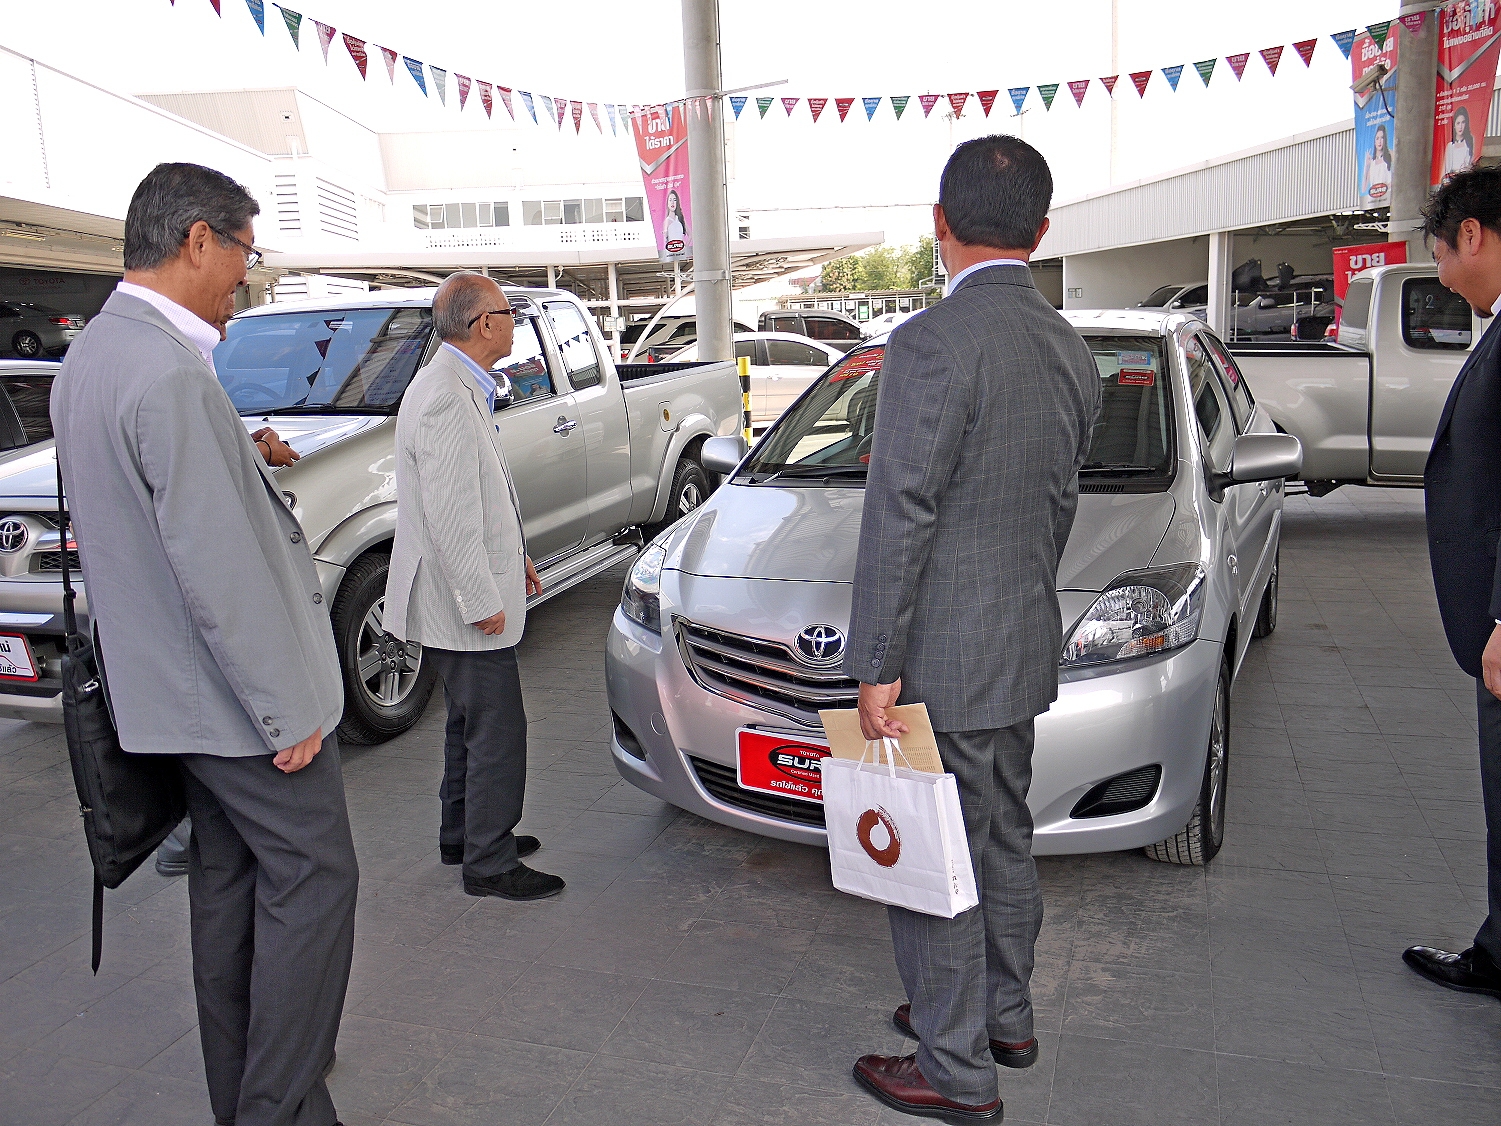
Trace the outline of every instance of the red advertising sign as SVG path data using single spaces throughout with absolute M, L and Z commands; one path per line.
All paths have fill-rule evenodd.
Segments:
M 646 196 L 656 237 L 659 261 L 676 261 L 692 259 L 692 229 L 689 185 L 688 124 L 684 105 L 648 107 L 631 117 Z
M 1407 245 L 1404 241 L 1333 248 L 1333 285 L 1336 302 L 1336 326 L 1339 320 L 1350 280 L 1355 274 L 1372 267 L 1405 263 L 1407 259 Z
M 804 801 L 819 802 L 823 800 L 820 761 L 831 754 L 829 747 L 774 733 L 744 729 L 738 732 L 737 781 L 742 788 L 767 792 Z
M 1439 51 L 1430 185 L 1437 187 L 1457 173 L 1477 163 L 1481 157 L 1501 41 L 1501 8 L 1495 0 L 1456 0 L 1439 10 Z

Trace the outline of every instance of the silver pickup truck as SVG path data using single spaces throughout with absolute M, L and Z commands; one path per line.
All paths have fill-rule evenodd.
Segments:
M 329 606 L 345 679 L 346 709 L 338 735 L 353 743 L 383 742 L 417 721 L 434 689 L 434 674 L 416 646 L 395 647 L 381 629 L 385 580 L 395 523 L 394 418 L 409 381 L 438 345 L 431 332 L 431 289 L 412 289 L 332 302 L 279 303 L 249 310 L 233 318 L 214 358 L 219 377 L 250 430 L 271 425 L 302 457 L 276 476 L 309 538 Z M 519 313 L 513 352 L 494 367 L 499 389 L 495 419 L 513 471 L 529 547 L 544 584 L 544 600 L 635 555 L 641 540 L 703 502 L 712 486 L 697 457 L 705 438 L 741 431 L 741 392 L 734 363 L 615 365 L 587 310 L 569 292 L 505 288 Z M 0 456 L 0 641 L 23 639 L 36 679 L 0 676 L 0 716 L 60 722 L 61 548 L 56 521 L 54 454 L 50 440 Z

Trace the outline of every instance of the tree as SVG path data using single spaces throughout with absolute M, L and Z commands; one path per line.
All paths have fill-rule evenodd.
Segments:
M 820 288 L 825 292 L 842 292 L 917 289 L 933 274 L 933 236 L 923 236 L 916 245 L 897 247 L 883 245 L 825 264 L 820 273 Z

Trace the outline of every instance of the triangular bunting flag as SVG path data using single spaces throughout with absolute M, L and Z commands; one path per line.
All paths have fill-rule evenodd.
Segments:
M 1217 59 L 1212 58 L 1205 60 L 1199 61 L 1194 64 L 1196 70 L 1199 75 L 1204 86 L 1208 86 L 1217 63 Z
M 575 100 L 570 103 L 570 109 L 577 136 L 581 131 L 581 124 L 584 110 L 584 106 L 582 102 Z
M 1061 84 L 1055 83 L 1039 85 L 1037 89 L 1045 104 L 1045 110 L 1050 111 L 1051 105 Z
M 1181 75 L 1184 68 L 1184 64 L 1179 64 L 1171 67 L 1162 68 L 1162 72 L 1168 81 L 1173 92 L 1176 92 Z
M 283 19 L 294 44 L 294 48 L 300 50 L 300 24 L 303 17 L 301 13 L 276 5 L 282 14 Z
M 357 68 L 363 81 L 367 76 L 368 56 L 364 41 L 357 39 L 347 33 L 342 33 L 342 38 L 347 51 Z
M 326 64 L 328 59 L 329 46 L 336 32 L 335 28 L 315 19 L 314 21 L 319 41 Z
M 1302 59 L 1306 67 L 1311 65 L 1311 61 L 1318 41 L 1316 38 L 1296 42 L 1293 45 L 1295 50 Z
M 599 104 L 591 102 L 587 104 L 592 120 L 596 127 L 596 129 L 602 136 L 603 130 L 599 112 Z
M 221 4 L 221 0 L 210 0 L 210 2 L 217 15 L 222 18 Z M 173 0 L 173 5 L 175 8 L 175 0 Z
M 981 105 L 984 116 L 988 118 L 994 103 L 998 96 L 1000 90 L 985 90 L 977 91 L 976 95 Z
M 747 96 L 731 96 L 730 101 L 735 120 L 738 120 L 743 109 L 749 100 Z
M 491 116 L 493 107 L 492 83 L 481 80 L 476 83 L 479 94 L 480 102 L 488 120 Z
M 399 57 L 398 52 L 388 48 L 382 47 L 378 47 L 384 59 L 388 72 L 388 77 L 394 85 L 394 77 L 395 67 Z
M 1421 32 L 1426 13 L 1422 11 L 1401 16 L 1398 19 L 1411 35 L 1416 35 Z
M 905 95 L 901 96 L 893 96 L 890 98 L 893 110 L 897 120 L 899 121 L 911 97 Z
M 796 97 L 782 97 L 780 100 L 785 112 L 786 116 L 790 117 L 790 114 L 801 99 Z
M 247 6 L 261 33 L 264 37 L 265 31 L 265 23 L 264 0 L 246 0 Z
M 769 96 L 757 96 L 756 101 L 759 116 L 762 120 L 773 103 L 774 98 Z
M 512 99 L 512 89 L 508 87 L 497 85 L 496 89 L 509 116 L 514 120 L 515 118 Z M 535 121 L 535 115 L 533 112 L 533 117 Z
M 942 95 L 925 94 L 918 96 L 920 104 L 923 110 L 923 114 L 925 119 L 930 115 L 932 109 Z
M 836 98 L 835 102 L 840 121 L 845 122 L 848 111 L 854 103 L 854 98 Z
M 1130 77 L 1138 93 L 1139 97 L 1143 97 L 1153 72 L 1149 70 L 1140 72 L 1131 72 Z
M 471 78 L 456 73 L 455 76 L 459 93 L 459 102 L 461 111 L 464 109 L 471 86 Z
M 969 96 L 969 92 L 960 92 L 947 94 L 947 99 L 956 118 L 962 117 L 962 112 Z
M 874 97 L 862 97 L 862 104 L 867 116 L 867 121 L 871 121 L 882 99 L 879 95 Z
M 1356 28 L 1330 34 L 1331 38 L 1341 50 L 1344 57 L 1348 60 L 1357 34 Z
M 422 91 L 427 97 L 427 88 L 423 65 L 420 61 L 402 55 L 402 61 L 409 73 Z
M 521 96 L 523 103 L 534 123 L 538 123 L 538 118 L 535 107 L 533 95 L 529 92 L 518 90 L 517 93 Z
M 1258 52 L 1266 64 L 1271 74 L 1275 76 L 1280 59 L 1285 47 L 1279 46 L 1263 49 Z
M 606 103 L 605 108 L 607 117 L 611 126 L 612 136 L 618 136 L 617 129 L 616 107 L 614 104 Z
M 1030 91 L 1030 87 L 1019 87 L 1017 88 L 1009 88 L 1007 92 L 1013 103 L 1013 115 L 1019 115 L 1027 96 Z
M 433 83 L 441 103 L 446 105 L 446 80 L 448 71 L 429 64 L 429 69 L 433 79 Z
M 1091 80 L 1086 79 L 1082 80 L 1073 80 L 1068 83 L 1068 87 L 1076 102 L 1076 107 L 1082 107 L 1082 102 L 1087 92 Z
M 546 116 L 552 124 L 559 125 L 557 110 L 553 99 L 548 96 L 539 94 L 535 97 L 541 104 L 544 116 Z
M 1242 52 L 1225 57 L 1235 76 L 1238 82 L 1241 79 L 1249 58 L 1249 52 Z
M 328 350 L 333 338 L 318 339 L 313 341 L 315 348 L 320 352 L 320 357 L 326 360 Z
M 1384 47 L 1394 21 L 1389 19 L 1368 25 L 1366 29 L 1379 48 Z
M 1113 98 L 1113 91 L 1118 80 L 1118 74 L 1106 77 L 1103 76 L 1098 79 L 1106 89 L 1108 94 Z
M 816 123 L 821 113 L 829 100 L 824 97 L 820 97 L 816 98 L 810 97 L 808 100 L 812 120 Z

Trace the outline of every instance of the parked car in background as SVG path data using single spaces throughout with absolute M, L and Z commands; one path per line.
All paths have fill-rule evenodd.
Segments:
M 302 459 L 276 471 L 277 482 L 309 540 L 330 612 L 345 682 L 345 707 L 339 738 L 352 743 L 382 742 L 415 724 L 433 691 L 434 670 L 416 645 L 397 645 L 382 629 L 385 582 L 395 525 L 394 434 L 397 411 L 409 381 L 439 345 L 431 330 L 432 288 L 383 292 L 344 300 L 275 303 L 233 317 L 214 357 L 218 376 L 249 430 L 272 425 Z M 493 367 L 498 386 L 495 422 L 510 461 L 529 548 L 548 598 L 636 555 L 641 540 L 704 502 L 711 484 L 697 457 L 705 438 L 741 431 L 741 391 L 734 363 L 616 366 L 586 307 L 566 291 L 506 288 L 509 303 L 519 312 L 513 352 Z M 28 645 L 42 676 L 33 683 L 0 682 L 0 716 L 60 721 L 61 596 L 53 446 L 43 442 L 0 461 L 0 634 Z M 20 526 L 27 534 L 7 552 L 3 529 Z
M 1249 293 L 1236 294 L 1230 313 L 1230 334 L 1234 340 L 1253 338 L 1320 340 L 1325 329 L 1334 320 L 1333 279 L 1326 277 L 1293 277 L 1286 288 Z
M 758 425 L 770 423 L 780 416 L 804 390 L 845 353 L 829 344 L 786 333 L 736 333 L 734 340 L 735 358 L 747 357 L 750 361 L 750 384 L 752 423 Z M 696 343 L 672 355 L 670 362 L 698 360 L 698 347 Z
M 1207 308 L 1208 300 L 1208 282 L 1198 282 L 1188 284 L 1176 283 L 1162 286 L 1155 290 L 1144 300 L 1138 304 L 1137 308 L 1159 310 L 1166 312 L 1183 311 L 1197 312 Z
M 85 326 L 86 319 L 82 314 L 63 312 L 47 306 L 25 301 L 0 300 L 0 351 L 23 360 L 62 355 Z
M 1205 324 L 1193 316 L 1131 310 L 1064 314 L 1088 340 L 1101 378 L 1103 407 L 1080 479 L 1077 516 L 1058 572 L 1063 637 L 1059 698 L 1038 721 L 1030 796 L 1038 854 L 1143 849 L 1158 860 L 1199 865 L 1211 859 L 1224 841 L 1231 686 L 1252 638 L 1276 628 L 1283 478 L 1298 471 L 1300 448 L 1256 404 Z M 702 451 L 705 467 L 728 478 L 707 503 L 662 534 L 635 561 L 607 640 L 606 680 L 613 725 L 612 756 L 621 776 L 653 795 L 712 820 L 761 834 L 811 844 L 825 843 L 818 761 L 829 753 L 818 710 L 854 708 L 858 685 L 841 668 L 885 338 L 876 338 L 832 367 L 742 459 L 739 438 L 710 438 Z
M 833 346 L 845 354 L 867 336 L 859 322 L 840 312 L 821 310 L 772 310 L 761 314 L 758 324 L 758 331 L 788 333 L 803 336 Z
M 1484 328 L 1463 298 L 1442 286 L 1431 262 L 1372 268 L 1351 279 L 1334 343 L 1232 343 L 1229 349 L 1256 397 L 1279 428 L 1300 438 L 1304 448 L 1303 478 L 1316 496 L 1346 484 L 1419 487 L 1440 414 L 1459 369 Z
M 634 350 L 636 362 L 652 363 L 659 362 L 697 339 L 698 332 L 695 316 L 663 316 L 654 325 L 649 322 L 628 326 L 621 334 L 621 362 L 628 361 Z M 749 326 L 734 320 L 733 326 L 736 333 L 751 331 Z

